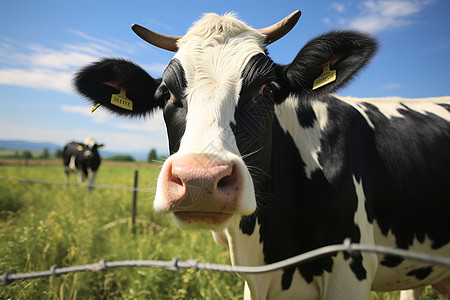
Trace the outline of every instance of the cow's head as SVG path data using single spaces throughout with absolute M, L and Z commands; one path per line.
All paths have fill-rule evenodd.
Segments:
M 286 34 L 295 25 L 301 13 L 297 11 L 277 24 L 260 30 L 253 29 L 230 15 L 207 14 L 201 19 L 182 37 L 165 36 L 133 24 L 133 30 L 143 39 L 158 47 L 177 52 L 165 70 L 161 79 L 153 79 L 142 69 L 129 61 L 118 59 L 105 59 L 83 68 L 74 79 L 77 90 L 92 101 L 120 115 L 141 116 L 159 109 L 163 110 L 168 136 L 171 156 L 165 162 L 159 176 L 154 206 L 157 211 L 173 212 L 177 223 L 182 227 L 199 227 L 217 230 L 224 228 L 233 217 L 252 214 L 258 205 L 255 195 L 268 178 L 271 152 L 271 132 L 275 106 L 281 103 L 291 94 L 298 95 L 299 102 L 331 92 L 348 80 L 371 56 L 375 47 L 373 40 L 364 35 L 354 32 L 333 32 L 317 38 L 306 45 L 291 64 L 286 66 L 276 65 L 267 55 L 266 46 Z M 322 66 L 328 62 L 338 73 L 336 81 L 313 91 L 313 82 L 322 72 Z
M 104 147 L 104 144 L 97 144 L 96 140 L 95 139 L 92 135 L 89 135 L 83 142 L 83 155 L 85 159 L 90 159 L 98 155 L 98 148 L 100 148 Z

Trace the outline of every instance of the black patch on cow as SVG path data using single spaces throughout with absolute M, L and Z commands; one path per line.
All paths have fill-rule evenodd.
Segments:
M 380 263 L 382 265 L 393 268 L 399 266 L 404 260 L 404 258 L 396 256 L 390 255 L 385 255 L 383 259 Z
M 324 171 L 318 169 L 312 172 L 310 180 L 304 172 L 305 165 L 291 136 L 283 131 L 279 124 L 277 119 L 273 119 L 272 132 L 272 154 L 270 160 L 270 177 L 277 180 L 268 180 L 265 194 L 270 195 L 270 202 L 266 201 L 261 206 L 257 197 L 258 207 L 256 215 L 260 224 L 260 236 L 263 243 L 264 258 L 266 263 L 273 263 L 323 246 L 340 243 L 349 236 L 354 242 L 360 241 L 360 230 L 354 222 L 354 215 L 357 208 L 357 198 L 350 169 L 347 165 L 338 177 L 329 177 L 325 174 L 334 174 L 334 171 L 326 169 L 334 165 L 323 158 L 325 164 Z M 282 281 L 283 290 L 289 288 L 292 282 L 293 270 L 298 270 L 303 278 L 309 283 L 313 281 L 314 276 L 319 276 L 325 272 L 332 272 L 333 265 L 332 254 L 284 271 Z M 366 279 L 366 272 L 362 264 L 362 257 L 351 257 L 350 266 L 359 280 Z M 338 154 L 334 158 L 342 159 Z M 341 156 L 347 154 L 343 152 Z
M 289 289 L 292 283 L 294 273 L 296 269 L 295 267 L 290 267 L 292 268 L 287 268 L 283 269 L 282 282 L 281 281 L 282 289 L 282 290 L 286 290 Z
M 357 279 L 361 281 L 367 278 L 367 272 L 364 267 L 363 264 L 363 258 L 361 254 L 357 254 L 359 255 L 353 255 L 352 258 L 352 262 L 350 263 L 350 267 L 351 269 L 354 273 Z
M 173 104 L 179 106 L 183 106 L 184 94 L 187 84 L 183 67 L 178 59 L 173 59 L 169 64 L 164 71 L 162 80 L 162 84 L 158 88 L 157 93 L 164 97 L 164 93 L 168 91 L 172 94 L 172 98 L 170 100 Z M 165 99 L 166 101 L 169 99 Z
M 448 111 L 450 112 L 450 105 L 449 104 L 441 103 L 437 105 L 444 107 L 442 108 L 444 108 Z
M 426 267 L 415 269 L 407 273 L 407 276 L 415 277 L 419 280 L 423 280 L 427 278 L 433 271 L 433 267 L 431 266 L 427 267 Z
M 391 233 L 395 236 L 396 246 L 407 250 L 417 238 L 420 243 L 427 237 L 432 241 L 431 248 L 438 249 L 450 243 L 450 219 L 447 214 L 450 209 L 450 201 L 447 201 L 450 190 L 447 173 L 450 168 L 450 150 L 448 146 L 450 142 L 450 123 L 432 113 L 420 113 L 404 106 L 397 111 L 402 117 L 395 117 L 388 118 L 379 111 L 377 107 L 367 102 L 363 106 L 367 115 L 375 128 L 373 137 L 376 151 L 376 156 L 367 155 L 367 160 L 376 160 L 378 165 L 375 173 L 367 175 L 365 190 L 367 185 L 367 196 L 373 204 L 374 217 L 384 235 Z M 399 263 L 385 258 L 382 264 L 393 267 Z
M 242 79 L 242 85 L 239 97 L 239 101 L 235 111 L 234 120 L 230 127 L 234 134 L 239 151 L 246 165 L 250 171 L 255 189 L 255 194 L 261 203 L 261 207 L 266 207 L 264 203 L 271 201 L 271 195 L 266 193 L 267 190 L 266 185 L 269 178 L 268 174 L 270 167 L 270 158 L 272 148 L 268 146 L 272 143 L 272 135 L 271 128 L 274 116 L 274 96 L 273 91 L 278 87 L 273 81 L 275 75 L 272 62 L 268 57 L 263 54 L 257 54 L 250 59 L 243 71 L 241 75 Z M 255 217 L 244 217 L 240 226 L 244 233 L 251 234 L 256 223 Z M 264 92 L 260 93 L 263 87 L 269 88 L 270 93 Z
M 164 120 L 166 125 L 169 143 L 170 155 L 178 151 L 182 137 L 185 131 L 186 126 L 187 104 L 184 94 L 187 84 L 184 70 L 178 59 L 173 59 L 164 71 L 162 83 L 158 88 L 155 94 L 156 99 L 160 99 L 165 98 L 165 103 L 163 111 Z
M 256 224 L 256 218 L 255 214 L 253 214 L 249 216 L 244 216 L 242 217 L 239 225 L 242 232 L 245 234 L 249 235 L 249 236 L 253 234 Z
M 275 79 L 274 68 L 274 64 L 269 57 L 264 54 L 260 53 L 253 56 L 249 61 L 243 70 L 241 74 L 242 82 L 242 86 L 240 94 L 240 99 L 251 99 L 257 96 L 260 89 L 262 85 Z
M 303 101 L 299 103 L 299 107 L 297 110 L 297 115 L 299 123 L 302 127 L 307 128 L 311 128 L 315 125 L 314 124 L 317 119 L 316 115 L 314 111 L 309 103 L 305 101 L 303 103 Z

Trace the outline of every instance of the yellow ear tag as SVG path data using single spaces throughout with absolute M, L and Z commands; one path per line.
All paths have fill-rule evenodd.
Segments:
M 77 148 L 78 151 L 82 151 L 83 150 L 83 146 L 82 145 L 78 145 Z
M 327 63 L 323 65 L 323 71 L 321 75 L 316 79 L 314 81 L 313 86 L 313 90 L 314 90 L 330 83 L 336 80 L 336 70 L 330 70 L 329 62 L 327 62 Z
M 126 91 L 125 89 L 121 89 L 119 94 L 112 94 L 111 99 L 111 104 L 122 108 L 128 110 L 132 111 L 133 109 L 133 102 L 129 99 L 126 96 Z
M 91 109 L 91 113 L 92 113 L 102 104 L 99 103 L 97 103 L 93 105 Z

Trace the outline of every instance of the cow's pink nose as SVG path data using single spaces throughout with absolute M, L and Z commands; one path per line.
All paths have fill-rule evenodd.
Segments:
M 214 213 L 219 214 L 229 214 L 234 212 L 238 206 L 243 183 L 242 176 L 237 164 L 221 160 L 218 156 L 209 154 L 186 154 L 172 159 L 168 161 L 169 165 L 163 170 L 164 174 L 164 183 L 165 187 L 162 191 L 169 210 L 174 212 L 182 219 L 188 215 L 192 218 L 196 219 L 200 219 L 208 214 Z

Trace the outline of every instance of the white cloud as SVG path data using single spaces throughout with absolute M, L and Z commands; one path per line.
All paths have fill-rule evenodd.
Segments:
M 156 132 L 165 134 L 165 127 L 162 115 L 157 113 L 151 116 L 145 118 L 135 119 L 124 119 L 120 117 L 115 116 L 100 107 L 93 113 L 90 112 L 90 108 L 88 106 L 66 105 L 60 105 L 60 110 L 71 113 L 82 115 L 91 118 L 95 123 L 102 124 L 115 128 L 119 129 L 132 131 L 136 132 L 137 131 L 154 133 Z
M 49 89 L 67 93 L 72 93 L 71 80 L 73 74 L 70 72 L 64 72 L 40 68 L 28 69 L 28 70 L 16 68 L 6 68 L 4 69 L 0 69 L 0 84 L 28 87 L 43 89 Z
M 332 6 L 333 9 L 340 13 L 344 12 L 346 9 L 345 5 L 342 3 L 337 2 L 333 2 L 331 6 Z
M 27 60 L 29 65 L 43 67 L 53 69 L 63 69 L 65 70 L 80 66 L 91 62 L 95 60 L 97 56 L 95 56 L 78 51 L 75 51 L 66 49 L 58 50 L 39 47 L 36 47 L 33 54 L 29 55 Z
M 82 39 L 82 42 L 72 43 L 64 43 L 56 48 L 50 48 L 40 44 L 27 44 L 5 37 L 0 38 L 0 84 L 27 87 L 39 89 L 49 89 L 61 92 L 72 93 L 71 80 L 73 74 L 77 69 L 102 57 L 107 56 L 123 56 L 122 53 L 132 54 L 135 49 L 134 45 L 129 45 L 122 41 L 101 39 L 76 30 L 65 30 L 70 33 Z M 161 76 L 166 64 L 154 63 L 149 65 L 149 72 L 155 76 Z
M 165 124 L 162 118 L 162 114 L 156 114 L 152 116 L 141 120 L 136 120 L 133 122 L 121 123 L 117 123 L 113 125 L 117 128 L 122 129 L 133 131 L 140 131 L 153 133 L 157 132 L 165 134 Z
M 62 111 L 72 113 L 83 115 L 83 116 L 91 118 L 95 123 L 102 124 L 107 122 L 108 121 L 113 119 L 113 116 L 104 110 L 100 109 L 97 109 L 93 114 L 90 110 L 90 108 L 88 105 L 84 106 L 68 105 L 61 105 L 60 108 Z
M 397 89 L 402 87 L 402 84 L 398 83 L 389 83 L 391 84 L 387 84 L 380 87 L 381 90 L 386 90 Z
M 163 73 L 167 66 L 167 64 L 165 63 L 152 63 L 154 64 L 146 65 L 141 66 L 152 76 L 156 78 L 161 78 Z
M 164 134 L 155 133 L 151 134 L 147 133 L 125 132 L 113 132 L 95 129 L 91 130 L 75 128 L 71 129 L 63 129 L 53 128 L 49 129 L 33 126 L 28 126 L 12 124 L 0 121 L 0 126 L 2 129 L 0 132 L 0 139 L 23 140 L 41 142 L 50 142 L 62 145 L 73 140 L 78 140 L 82 141 L 89 135 L 93 135 L 99 143 L 105 144 L 105 151 L 114 151 L 126 153 L 141 152 L 150 151 L 151 148 L 155 148 L 159 154 L 168 153 L 167 139 Z
M 424 9 L 430 4 L 434 2 L 434 0 L 369 0 L 358 3 L 357 7 L 358 12 L 356 16 L 351 18 L 346 17 L 344 24 L 349 27 L 369 32 L 378 32 L 408 26 L 414 23 L 414 16 L 416 15 Z M 347 12 L 346 6 L 344 4 L 336 2 L 332 4 L 332 8 L 341 14 Z
M 4 39 L 0 46 L 0 84 L 27 87 L 39 89 L 48 89 L 66 93 L 73 93 L 71 81 L 76 68 L 96 60 L 97 56 L 92 54 L 96 51 L 77 51 L 75 46 L 71 48 L 66 45 L 59 49 L 52 49 L 41 45 L 33 44 L 24 45 L 13 40 Z
M 93 46 L 93 49 L 97 49 L 101 51 L 95 53 L 103 55 L 110 53 L 115 53 L 119 52 L 123 53 L 132 54 L 134 53 L 136 49 L 134 45 L 123 41 L 112 38 L 109 38 L 108 40 L 100 38 L 90 35 L 78 30 L 68 29 L 66 31 L 81 38 L 86 41 L 89 41 L 91 46 Z

